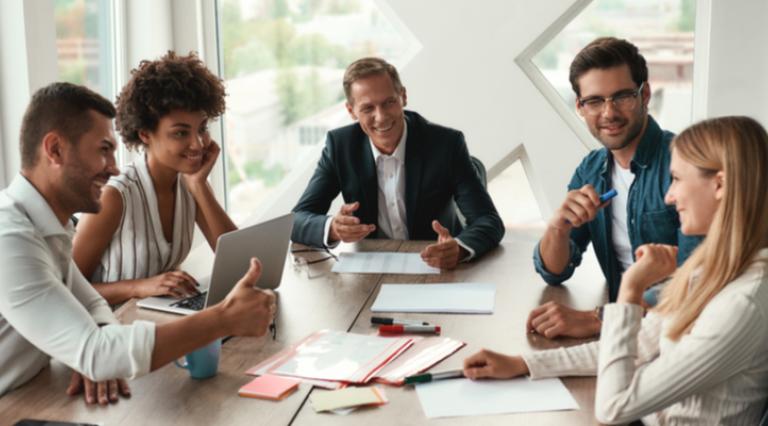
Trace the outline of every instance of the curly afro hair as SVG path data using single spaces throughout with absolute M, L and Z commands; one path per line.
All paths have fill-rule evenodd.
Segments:
M 144 145 L 138 133 L 142 130 L 156 131 L 160 118 L 174 110 L 203 111 L 211 120 L 224 113 L 226 95 L 222 80 L 210 72 L 193 51 L 188 56 L 179 56 L 170 50 L 166 55 L 155 61 L 142 60 L 137 69 L 132 70 L 130 79 L 117 98 L 116 127 L 127 147 L 133 149 Z

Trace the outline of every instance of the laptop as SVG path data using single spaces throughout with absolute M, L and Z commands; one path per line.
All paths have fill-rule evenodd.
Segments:
M 187 298 L 159 297 L 149 297 L 138 301 L 138 307 L 185 315 L 192 314 L 222 301 L 249 268 L 251 257 L 257 257 L 262 263 L 262 274 L 256 286 L 263 289 L 275 289 L 280 285 L 293 224 L 293 214 L 291 213 L 256 225 L 222 234 L 217 241 L 213 269 L 209 279 L 198 280 L 201 294 Z

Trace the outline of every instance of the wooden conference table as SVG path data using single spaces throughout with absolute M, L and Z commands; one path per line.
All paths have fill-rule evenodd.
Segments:
M 277 338 L 233 338 L 223 345 L 218 376 L 202 381 L 190 379 L 187 371 L 171 365 L 131 382 L 132 396 L 109 406 L 86 405 L 81 396 L 71 397 L 64 394 L 71 372 L 60 363 L 54 362 L 25 386 L 0 398 L 0 425 L 11 424 L 24 418 L 76 421 L 112 425 L 284 425 L 365 424 L 369 426 L 433 424 L 448 425 L 468 424 L 481 425 L 595 424 L 593 413 L 595 379 L 591 378 L 567 378 L 563 381 L 582 409 L 576 411 L 512 414 L 466 418 L 426 419 L 413 387 L 384 387 L 389 403 L 380 407 L 360 409 L 346 416 L 314 412 L 307 400 L 312 387 L 302 384 L 297 392 L 278 402 L 239 397 L 236 390 L 251 379 L 243 371 L 318 329 L 346 330 L 358 333 L 372 333 L 370 307 L 382 283 L 429 282 L 492 282 L 498 285 L 494 315 L 456 315 L 404 314 L 397 317 L 417 318 L 442 326 L 443 335 L 467 342 L 467 346 L 438 365 L 435 370 L 460 368 L 463 359 L 483 347 L 508 353 L 580 343 L 575 339 L 550 340 L 525 333 L 525 322 L 530 309 L 546 301 L 556 300 L 581 309 L 590 309 L 604 301 L 604 281 L 593 256 L 588 256 L 574 277 L 563 287 L 547 287 L 533 269 L 531 255 L 540 232 L 528 230 L 508 231 L 501 246 L 478 261 L 462 264 L 455 270 L 430 276 L 364 274 L 337 274 L 330 272 L 333 260 L 308 265 L 294 259 L 301 257 L 309 261 L 327 256 L 322 252 L 298 253 L 288 257 L 279 293 L 278 328 Z M 357 244 L 342 246 L 340 250 L 419 252 L 428 242 L 367 240 Z M 142 319 L 161 322 L 173 320 L 175 316 L 137 309 L 133 301 L 117 310 L 123 324 Z

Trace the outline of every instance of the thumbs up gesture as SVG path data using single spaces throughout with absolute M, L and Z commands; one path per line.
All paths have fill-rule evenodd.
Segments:
M 438 237 L 437 242 L 426 247 L 421 253 L 422 259 L 430 266 L 443 269 L 454 269 L 462 257 L 468 254 L 464 249 L 460 247 L 457 241 L 451 236 L 449 231 L 436 220 L 432 222 L 433 230 L 437 233 Z

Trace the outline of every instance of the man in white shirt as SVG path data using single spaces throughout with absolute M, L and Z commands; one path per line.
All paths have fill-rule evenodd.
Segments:
M 85 390 L 86 402 L 103 404 L 117 400 L 118 389 L 125 396 L 129 391 L 122 379 L 146 374 L 195 349 L 226 335 L 263 335 L 275 311 L 275 295 L 252 287 L 260 275 L 260 265 L 254 258 L 249 270 L 224 301 L 195 315 L 162 325 L 139 320 L 129 325 L 120 325 L 106 302 L 82 275 L 71 259 L 73 227 L 69 218 L 76 212 L 98 212 L 101 187 L 117 172 L 114 154 L 116 144 L 112 125 L 115 109 L 109 101 L 86 88 L 66 83 L 54 83 L 35 92 L 23 119 L 21 135 L 21 172 L 6 189 L 0 192 L 0 310 L 0 395 L 23 385 L 55 358 L 74 370 L 72 382 L 67 392 L 71 394 Z
M 403 110 L 407 102 L 406 92 L 394 67 L 380 58 L 363 58 L 351 64 L 345 72 L 344 83 L 348 112 L 357 123 L 330 131 L 322 156 L 306 190 L 294 209 L 295 219 L 292 241 L 319 247 L 333 246 L 340 241 L 354 242 L 370 236 L 380 238 L 438 240 L 421 251 L 422 259 L 431 266 L 451 269 L 459 263 L 481 255 L 498 245 L 504 233 L 503 224 L 471 161 L 462 132 L 431 123 L 417 113 Z M 326 216 L 331 203 L 341 191 L 345 203 L 335 216 Z M 466 226 L 462 226 L 456 219 L 452 199 L 466 219 Z

